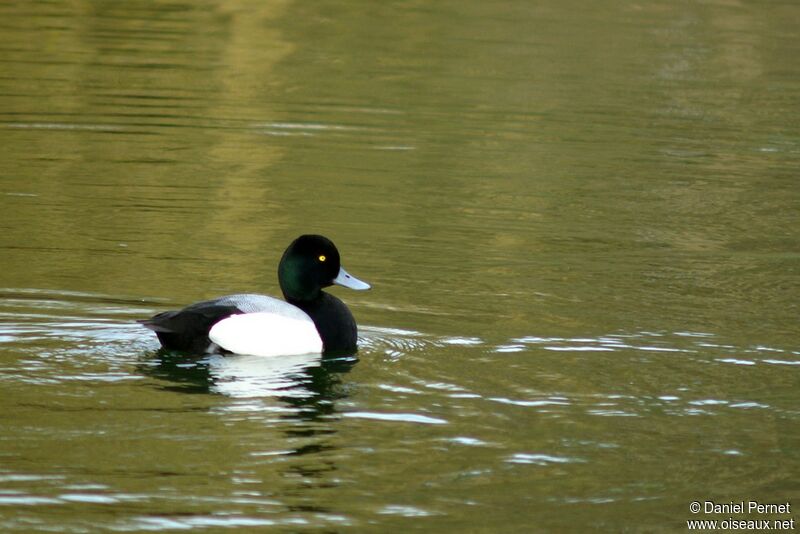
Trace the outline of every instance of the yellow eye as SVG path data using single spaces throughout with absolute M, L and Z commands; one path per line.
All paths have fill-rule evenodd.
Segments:
M 327 259 L 325 255 L 320 255 L 318 258 L 320 262 L 325 262 L 326 260 Z

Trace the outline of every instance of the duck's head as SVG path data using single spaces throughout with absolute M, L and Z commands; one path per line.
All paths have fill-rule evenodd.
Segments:
M 286 300 L 305 301 L 313 300 L 318 297 L 322 288 L 335 284 L 357 290 L 363 290 L 370 289 L 370 285 L 357 279 L 346 272 L 341 266 L 339 253 L 333 242 L 323 236 L 317 235 L 302 235 L 292 242 L 283 254 L 278 269 L 278 276 L 281 289 Z

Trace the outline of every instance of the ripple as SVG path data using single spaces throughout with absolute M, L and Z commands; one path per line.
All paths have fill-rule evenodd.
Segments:
M 10 473 L 0 474 L 0 482 L 24 482 L 37 481 L 58 480 L 62 480 L 66 477 L 59 475 L 42 475 L 32 474 Z
M 459 437 L 447 438 L 446 441 L 462 445 L 469 446 L 486 446 L 490 444 L 480 439 L 463 436 L 457 436 Z
M 11 129 L 56 130 L 79 130 L 88 131 L 111 132 L 119 132 L 124 131 L 124 127 L 118 125 L 104 124 L 90 124 L 68 123 L 34 122 L 29 122 L 25 123 L 19 122 L 14 123 L 6 123 L 5 127 Z
M 778 365 L 800 365 L 800 360 L 786 360 L 768 359 L 764 359 L 763 362 L 766 363 Z
M 115 296 L 77 292 L 30 289 L 0 288 L 0 344 L 11 347 L 11 355 L 0 372 L 0 380 L 40 385 L 70 382 L 116 382 L 142 379 L 139 374 L 131 372 L 130 358 L 139 356 L 143 350 L 151 348 L 154 340 L 143 332 L 133 321 L 147 312 L 141 308 L 142 300 Z
M 73 493 L 71 494 L 63 494 L 59 495 L 59 499 L 66 501 L 93 504 L 115 504 L 119 502 L 119 499 L 106 495 L 79 493 Z
M 609 347 L 587 346 L 545 346 L 543 347 L 545 350 L 556 351 L 576 351 L 591 352 L 614 351 L 614 349 Z
M 550 406 L 555 405 L 566 406 L 571 404 L 567 398 L 563 397 L 557 397 L 540 400 L 514 400 L 506 398 L 494 397 L 490 397 L 488 400 L 505 404 L 509 404 L 518 406 L 531 407 Z
M 417 331 L 383 327 L 369 326 L 358 327 L 360 336 L 359 343 L 360 349 L 371 352 L 384 353 L 393 359 L 397 359 L 407 355 L 431 350 L 437 348 L 448 346 L 474 347 L 483 345 L 484 341 L 478 337 L 460 336 L 443 336 L 439 337 L 422 333 Z
M 726 405 L 730 403 L 724 400 L 714 399 L 701 399 L 699 400 L 689 401 L 688 404 L 696 406 L 721 405 Z
M 758 408 L 769 408 L 769 405 L 761 403 L 749 401 L 744 402 L 740 402 L 729 404 L 729 407 L 734 408 L 741 408 L 745 409 Z
M 754 347 L 754 350 L 761 352 L 772 352 L 781 353 L 785 352 L 784 350 L 765 346 L 759 345 Z
M 495 352 L 502 353 L 508 353 L 521 352 L 526 350 L 526 346 L 521 344 L 509 344 L 505 345 L 500 345 L 495 348 Z
M 410 353 L 421 351 L 433 346 L 433 340 L 424 338 L 423 334 L 414 331 L 370 326 L 364 326 L 359 329 L 360 336 L 359 343 L 361 349 L 373 352 L 381 352 L 393 358 L 397 358 Z
M 46 504 L 64 504 L 61 500 L 52 498 L 20 494 L 18 495 L 0 495 L 0 506 L 6 505 L 9 506 L 34 506 Z
M 641 414 L 626 411 L 622 410 L 604 409 L 591 409 L 587 411 L 590 415 L 594 415 L 604 417 L 639 417 Z
M 378 388 L 388 391 L 405 394 L 413 394 L 417 395 L 422 393 L 422 392 L 411 388 L 386 384 L 379 384 Z
M 495 352 L 510 352 L 523 350 L 529 346 L 535 346 L 549 351 L 572 352 L 611 352 L 623 350 L 637 350 L 649 352 L 693 352 L 695 350 L 667 345 L 668 340 L 664 340 L 664 333 L 641 332 L 636 334 L 609 334 L 596 337 L 584 337 L 568 338 L 528 336 L 512 339 L 513 344 L 504 344 L 497 347 Z M 651 339 L 651 343 L 646 343 L 633 344 L 632 341 Z M 706 338 L 707 334 L 703 333 L 693 337 Z M 688 336 L 686 332 L 675 335 Z
M 432 417 L 411 413 L 389 413 L 367 412 L 344 412 L 341 416 L 349 418 L 357 418 L 378 420 L 382 421 L 414 423 L 440 425 L 449 423 L 448 421 Z
M 474 337 L 452 337 L 448 338 L 442 338 L 441 343 L 448 345 L 471 346 L 481 345 L 484 343 L 481 339 Z
M 405 517 L 425 517 L 437 515 L 437 513 L 419 507 L 403 505 L 387 505 L 378 511 L 379 514 L 388 515 L 399 515 Z
M 579 458 L 565 457 L 545 454 L 517 453 L 506 459 L 506 462 L 517 464 L 531 464 L 543 466 L 554 464 L 581 463 L 586 461 Z
M 307 521 L 299 518 L 276 520 L 239 516 L 203 516 L 199 515 L 187 518 L 155 517 L 150 516 L 135 518 L 118 529 L 125 530 L 190 530 L 196 528 L 219 527 L 254 527 L 284 525 L 306 525 Z
M 750 366 L 752 365 L 756 365 L 756 362 L 749 360 L 745 360 L 733 358 L 723 358 L 715 360 L 724 363 L 728 363 L 738 365 L 746 365 Z

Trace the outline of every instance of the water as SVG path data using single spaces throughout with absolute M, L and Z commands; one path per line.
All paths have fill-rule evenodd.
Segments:
M 797 338 L 800 255 L 798 15 L 794 3 L 742 4 L 455 2 L 60 2 L 3 5 L 0 50 L 0 530 L 7 531 L 265 530 L 296 531 L 684 531 L 687 519 L 725 518 L 688 512 L 692 500 L 798 502 L 800 345 Z M 188 360 L 158 353 L 156 338 L 133 322 L 161 310 L 231 292 L 278 294 L 276 265 L 288 241 L 309 231 L 334 238 L 349 272 L 373 284 L 368 294 L 332 289 L 349 304 L 360 324 L 360 352 L 351 359 L 288 358 L 278 363 L 243 357 Z M 791 514 L 733 516 L 788 519 Z

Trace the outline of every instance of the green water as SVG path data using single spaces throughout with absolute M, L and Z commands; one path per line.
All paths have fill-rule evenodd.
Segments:
M 196 529 L 204 531 L 455 532 L 687 531 L 687 519 L 793 519 L 795 514 L 691 514 L 691 501 L 800 503 L 800 343 L 798 333 L 800 285 L 800 5 L 790 2 L 509 2 L 55 1 L 0 5 L 0 530 L 81 532 Z M 361 327 L 359 357 L 332 361 L 296 358 L 274 364 L 239 356 L 188 361 L 158 353 L 156 339 L 133 320 L 194 301 L 235 292 L 278 294 L 276 267 L 284 248 L 297 234 L 324 233 L 337 243 L 348 271 L 374 286 L 368 294 L 331 289 L 351 307 Z

